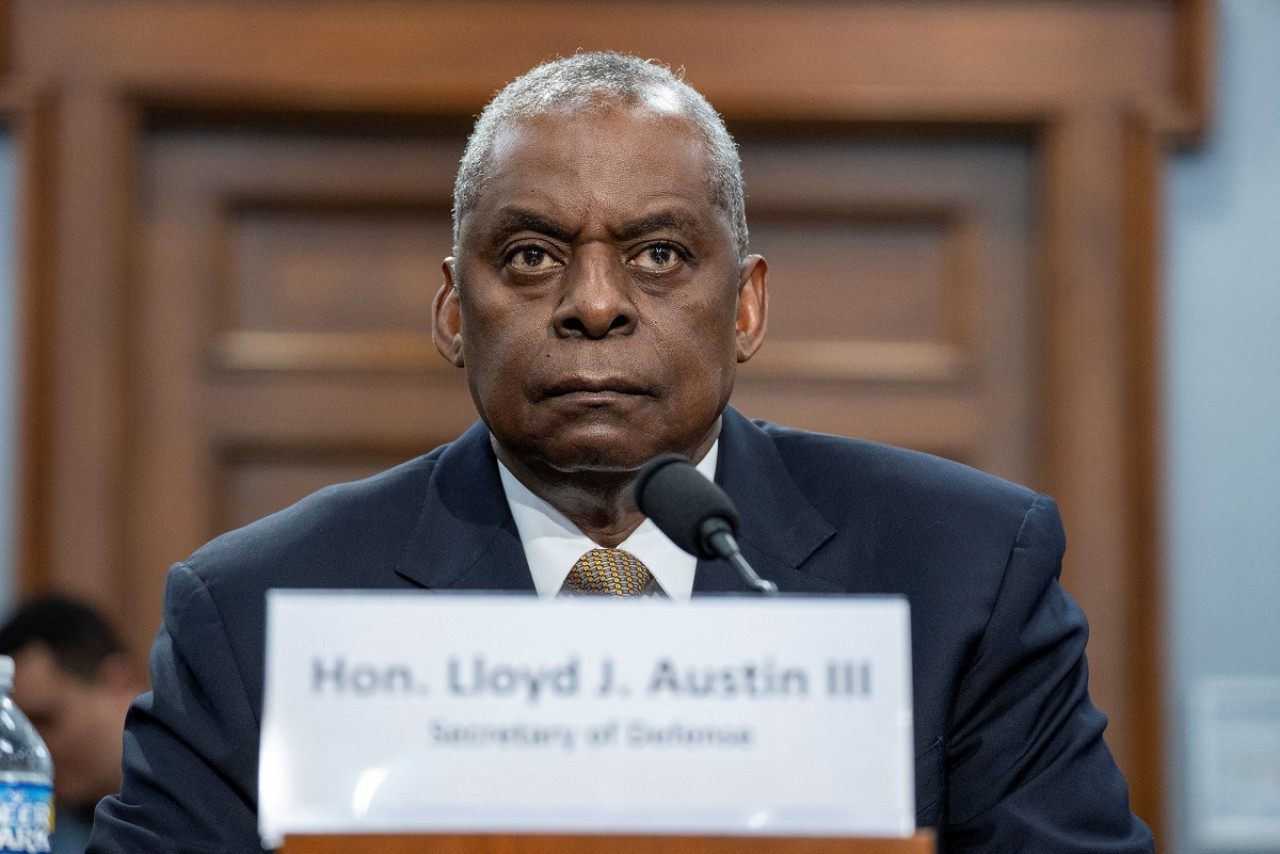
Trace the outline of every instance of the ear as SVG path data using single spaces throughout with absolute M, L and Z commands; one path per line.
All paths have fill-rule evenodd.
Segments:
M 455 283 L 455 271 L 456 259 L 451 257 L 445 259 L 442 265 L 443 282 L 433 301 L 433 324 L 432 337 L 437 350 L 456 367 L 462 368 L 464 364 L 463 340 L 459 298 Z
M 742 263 L 740 274 L 736 331 L 737 345 L 737 360 L 740 364 L 750 359 L 763 343 L 767 325 L 767 264 L 764 258 L 758 255 L 749 255 Z

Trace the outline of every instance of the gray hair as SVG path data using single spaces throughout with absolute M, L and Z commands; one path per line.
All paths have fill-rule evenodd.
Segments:
M 459 242 L 460 220 L 476 203 L 485 182 L 496 138 L 503 127 L 520 120 L 559 111 L 597 108 L 614 105 L 643 106 L 656 96 L 673 103 L 675 113 L 684 117 L 694 126 L 706 147 L 711 165 L 708 181 L 714 201 L 728 213 L 732 222 L 734 247 L 740 260 L 746 258 L 748 239 L 741 168 L 737 147 L 720 117 L 705 98 L 663 64 L 613 52 L 579 53 L 540 65 L 503 88 L 480 114 L 462 157 L 454 188 L 453 226 L 455 247 Z

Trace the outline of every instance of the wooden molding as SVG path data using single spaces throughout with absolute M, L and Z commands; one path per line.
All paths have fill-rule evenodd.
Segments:
M 0 0 L 0 85 L 7 81 L 12 71 L 13 53 L 13 0 Z
M 1213 96 L 1216 22 L 1216 4 L 1211 0 L 1179 0 L 1177 11 L 1175 37 L 1175 51 L 1177 73 L 1175 88 L 1183 107 L 1171 120 L 1161 122 L 1159 115 L 1151 117 L 1156 129 L 1178 144 L 1196 144 L 1202 141 L 1207 131 L 1213 106 Z
M 1163 403 L 1160 378 L 1163 361 L 1162 334 L 1165 326 L 1160 284 L 1161 280 L 1163 190 L 1160 135 L 1143 115 L 1129 114 L 1124 123 L 1125 192 L 1123 214 L 1125 232 L 1125 324 L 1128 331 L 1125 380 L 1128 418 L 1125 430 L 1132 517 L 1126 529 L 1130 559 L 1128 590 L 1131 647 L 1128 652 L 1140 726 L 1150 734 L 1135 745 L 1131 774 L 1142 779 L 1164 779 L 1163 745 L 1165 732 L 1161 678 L 1165 665 L 1163 552 L 1160 516 L 1162 511 Z M 1134 790 L 1134 807 L 1141 815 L 1160 816 L 1162 807 L 1149 788 Z

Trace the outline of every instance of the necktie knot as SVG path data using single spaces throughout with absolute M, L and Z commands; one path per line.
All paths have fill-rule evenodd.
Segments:
M 652 573 L 635 555 L 620 549 L 596 548 L 582 555 L 575 563 L 565 580 L 565 588 L 578 593 L 620 596 L 641 596 L 653 579 Z

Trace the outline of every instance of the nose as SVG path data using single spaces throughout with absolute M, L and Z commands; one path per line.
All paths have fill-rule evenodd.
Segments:
M 604 338 L 611 334 L 628 334 L 634 329 L 637 319 L 636 308 L 631 298 L 629 278 L 621 260 L 611 248 L 602 246 L 589 246 L 575 254 L 563 276 L 564 292 L 552 319 L 557 336 L 565 337 Z

